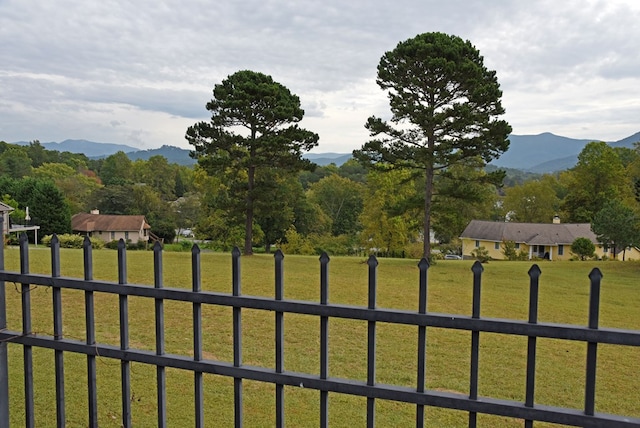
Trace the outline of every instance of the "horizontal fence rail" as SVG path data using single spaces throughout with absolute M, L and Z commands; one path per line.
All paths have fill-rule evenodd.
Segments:
M 488 414 L 522 419 L 528 428 L 536 421 L 587 427 L 640 427 L 640 419 L 636 418 L 595 412 L 596 369 L 598 344 L 608 344 L 640 347 L 640 331 L 598 327 L 601 273 L 596 267 L 591 273 L 588 326 L 569 325 L 537 322 L 538 285 L 541 272 L 536 264 L 529 271 L 529 317 L 528 321 L 480 317 L 482 265 L 476 262 L 473 266 L 472 316 L 427 312 L 428 262 L 424 259 L 419 262 L 419 291 L 417 312 L 376 308 L 377 261 L 373 256 L 368 259 L 368 306 L 361 307 L 329 303 L 329 257 L 324 253 L 320 258 L 320 302 L 284 299 L 284 256 L 279 250 L 275 255 L 275 298 L 242 295 L 240 279 L 240 252 L 234 248 L 231 259 L 232 267 L 231 293 L 202 291 L 200 249 L 194 244 L 191 254 L 192 285 L 191 290 L 163 287 L 162 247 L 158 242 L 154 246 L 154 286 L 127 283 L 126 247 L 122 239 L 118 247 L 118 283 L 93 280 L 92 249 L 89 239 L 85 237 L 83 254 L 84 278 L 69 278 L 60 276 L 60 251 L 57 236 L 51 240 L 51 275 L 29 273 L 29 244 L 24 235 L 20 241 L 20 272 L 9 272 L 4 269 L 4 247 L 0 254 L 0 426 L 9 426 L 9 399 L 7 343 L 22 344 L 24 360 L 25 421 L 28 427 L 38 426 L 35 421 L 32 351 L 34 347 L 54 350 L 57 414 L 57 426 L 65 427 L 64 355 L 69 352 L 85 355 L 87 360 L 88 424 L 98 426 L 96 357 L 119 360 L 121 372 L 122 426 L 131 427 L 131 362 L 156 366 L 158 427 L 167 425 L 166 368 L 182 369 L 193 373 L 196 427 L 205 426 L 203 373 L 233 378 L 235 427 L 243 427 L 243 379 L 274 384 L 276 426 L 284 427 L 285 386 L 301 387 L 319 391 L 321 428 L 329 425 L 329 393 L 347 394 L 366 398 L 367 426 L 375 427 L 375 402 L 379 399 L 414 404 L 416 408 L 416 428 L 425 425 L 425 407 L 437 407 L 468 412 L 468 427 L 476 427 L 478 414 Z M 535 386 L 537 338 L 548 338 L 587 343 L 584 408 L 575 409 L 543 405 L 535 403 Z M 495 333 L 527 337 L 525 402 L 478 396 L 480 333 Z M 427 326 L 471 332 L 469 394 L 463 394 L 425 388 Z M 417 327 L 417 384 L 414 388 L 376 383 L 376 324 L 383 322 Z M 330 321 L 336 318 L 367 321 L 367 381 L 329 376 Z M 284 314 L 300 314 L 318 317 L 320 324 L 320 375 L 289 371 L 284 368 Z M 261 367 L 244 364 L 242 357 L 242 309 L 255 309 L 273 312 L 275 320 L 275 367 Z M 232 308 L 233 361 L 221 361 L 204 358 L 202 340 L 202 308 L 208 304 Z M 191 302 L 193 317 L 193 357 L 165 353 L 165 340 L 164 301 Z M 156 347 L 154 351 L 131 348 L 129 341 L 128 299 L 132 296 L 154 299 Z M 119 346 L 96 343 L 94 297 L 96 293 L 116 294 L 119 300 Z M 86 334 L 84 341 L 62 337 L 62 289 L 84 290 Z M 54 337 L 31 332 L 30 289 L 34 286 L 49 286 L 52 290 Z M 23 331 L 7 331 L 5 281 L 21 285 Z

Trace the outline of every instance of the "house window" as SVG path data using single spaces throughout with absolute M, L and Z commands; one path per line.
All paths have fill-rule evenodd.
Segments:
M 98 231 L 98 234 L 101 235 L 102 235 L 102 231 Z
M 475 242 L 475 247 L 478 248 L 480 247 L 480 242 L 481 241 L 477 240 Z
M 515 245 L 515 249 L 520 249 L 520 243 L 517 243 L 516 241 Z
M 115 233 L 116 232 L 112 231 L 110 233 L 110 238 L 111 240 L 115 240 Z
M 125 240 L 129 240 L 129 232 L 127 231 L 125 231 Z
M 495 242 L 494 244 L 494 248 L 495 250 L 499 250 L 500 249 L 500 245 L 499 242 Z
M 564 254 L 564 247 L 563 245 L 559 245 L 558 248 L 558 255 L 561 256 Z

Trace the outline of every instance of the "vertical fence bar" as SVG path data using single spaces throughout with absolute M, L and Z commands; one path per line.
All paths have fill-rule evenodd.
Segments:
M 64 384 L 64 353 L 60 350 L 54 350 L 56 389 L 56 418 L 58 427 L 62 427 L 66 425 Z M 61 288 L 54 285 L 52 288 L 53 312 L 54 340 L 63 340 L 62 296 Z M 51 260 L 52 278 L 56 278 L 60 277 L 60 250 L 59 239 L 55 233 L 51 240 Z
M 242 325 L 241 308 L 233 306 L 233 341 L 234 367 L 240 367 L 242 364 Z M 234 378 L 234 412 L 235 428 L 241 428 L 243 425 L 243 414 L 242 410 L 243 404 L 243 393 L 242 378 Z M 240 262 L 241 254 L 239 248 L 235 247 L 232 251 L 232 292 L 233 296 L 241 296 L 241 291 Z
M 329 346 L 328 341 L 329 321 L 328 316 L 321 316 L 320 321 L 320 379 L 328 379 L 329 363 Z M 330 258 L 324 251 L 320 258 L 321 265 L 320 274 L 320 303 L 325 305 L 328 304 L 329 294 L 328 271 L 328 265 Z M 320 390 L 320 428 L 328 428 L 328 390 Z
M 282 311 L 275 311 L 275 365 L 276 373 L 283 373 L 284 369 L 284 315 Z M 284 257 L 282 251 L 278 249 L 274 255 L 275 263 L 275 299 L 280 301 L 284 299 L 283 261 Z M 285 419 L 284 410 L 284 385 L 279 383 L 275 385 L 276 405 L 276 428 L 284 428 Z
M 424 392 L 426 380 L 426 326 L 418 326 L 418 333 L 417 378 L 417 392 Z M 419 304 L 418 313 L 423 314 L 427 314 L 427 276 L 430 265 L 426 258 L 422 258 L 418 263 L 419 271 Z M 425 418 L 424 411 L 424 405 L 416 405 L 416 427 L 420 428 L 424 427 Z
M 526 383 L 525 404 L 526 407 L 533 407 L 534 403 L 536 364 L 537 336 L 528 336 L 527 355 Z M 534 264 L 528 272 L 530 279 L 529 315 L 528 323 L 536 324 L 538 316 L 539 286 L 539 279 L 541 272 L 538 265 Z M 525 428 L 533 428 L 533 420 L 525 420 Z
M 96 359 L 95 355 L 87 355 L 88 400 L 88 409 L 89 427 L 98 427 L 97 392 Z M 94 300 L 93 291 L 87 290 L 85 293 L 85 313 L 86 335 L 86 344 L 92 346 L 96 345 L 95 336 L 95 323 Z M 85 235 L 83 244 L 84 279 L 87 281 L 93 280 L 93 271 L 92 248 L 89 237 Z
M 195 411 L 195 426 L 199 428 L 204 428 L 204 397 L 203 376 L 203 372 L 194 371 L 194 389 Z M 202 361 L 202 310 L 201 303 L 193 302 L 193 327 L 194 349 L 194 361 Z M 194 245 L 192 249 L 192 291 L 198 294 L 201 290 L 201 261 L 200 257 L 201 253 L 198 246 Z
M 368 321 L 367 372 L 367 385 L 374 386 L 376 381 L 376 321 Z M 377 271 L 378 261 L 373 255 L 368 258 L 368 309 L 372 310 L 376 310 L 377 284 Z M 373 428 L 375 425 L 375 399 L 371 397 L 367 397 L 367 428 Z
M 476 400 L 478 396 L 478 383 L 479 361 L 479 330 L 472 330 L 471 354 L 470 375 L 470 399 Z M 473 277 L 473 293 L 472 318 L 477 319 L 480 317 L 481 290 L 481 277 L 483 270 L 482 264 L 480 262 L 476 261 L 472 267 Z M 477 412 L 469 412 L 469 428 L 475 428 L 477 425 Z
M 34 414 L 33 368 L 33 361 L 32 346 L 27 345 L 23 345 L 24 378 L 25 406 L 25 427 L 35 427 Z M 30 288 L 30 284 L 21 283 L 22 314 L 22 321 L 23 329 L 22 334 L 26 336 L 32 334 Z M 23 232 L 20 236 L 19 245 L 20 243 L 20 268 L 21 274 L 29 274 L 29 265 L 28 240 L 27 235 Z
M 156 365 L 157 379 L 157 412 L 158 428 L 166 428 L 167 421 L 166 400 L 166 379 L 165 366 Z M 164 305 L 163 299 L 155 298 L 155 317 L 156 339 L 156 355 L 165 355 L 164 319 Z M 157 240 L 153 246 L 154 258 L 154 288 L 159 289 L 163 288 L 162 245 Z
M 10 421 L 9 408 L 8 364 L 7 342 L 0 340 L 0 426 L 9 426 Z M 6 295 L 5 282 L 0 280 L 0 330 L 4 330 L 7 328 L 6 307 Z M 5 267 L 4 252 L 4 215 L 0 215 L 0 229 L 2 232 L 2 239 L 0 239 L 0 270 L 4 271 Z
M 121 388 L 122 410 L 122 426 L 125 428 L 130 428 L 132 423 L 131 414 L 131 387 L 130 362 L 123 359 L 121 362 Z M 126 350 L 129 348 L 128 302 L 128 296 L 124 294 L 119 294 L 119 301 L 120 342 L 120 350 Z M 127 285 L 127 279 L 126 245 L 123 239 L 120 239 L 117 246 L 118 256 L 118 281 L 119 285 Z
M 585 414 L 593 416 L 595 411 L 595 396 L 596 380 L 597 358 L 597 342 L 588 342 L 587 349 L 586 374 L 585 393 Z M 589 324 L 588 327 L 591 329 L 598 329 L 599 317 L 600 292 L 601 280 L 603 276 L 601 272 L 598 268 L 594 268 L 589 274 L 590 282 Z

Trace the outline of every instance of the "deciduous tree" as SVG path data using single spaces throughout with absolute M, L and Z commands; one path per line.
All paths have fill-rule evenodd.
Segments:
M 75 170 L 69 165 L 61 163 L 44 163 L 33 170 L 33 177 L 51 179 L 64 195 L 69 205 L 72 215 L 93 208 L 88 205 L 91 194 L 102 186 L 96 177 L 90 177 L 83 173 Z
M 355 234 L 360 228 L 358 220 L 363 208 L 363 196 L 364 186 L 347 178 L 342 177 L 336 174 L 332 174 L 311 185 L 308 195 L 311 202 L 317 204 L 331 220 L 331 233 L 335 236 L 346 234 Z
M 594 216 L 604 205 L 607 201 L 615 199 L 622 200 L 633 197 L 633 187 L 630 179 L 625 173 L 625 169 L 616 151 L 605 142 L 591 142 L 586 145 L 578 156 L 578 164 L 570 171 L 568 184 L 569 191 L 562 204 L 564 211 L 568 213 L 570 222 L 591 222 Z
M 243 191 L 235 194 L 235 198 L 243 198 L 245 209 L 245 231 L 244 254 L 252 254 L 252 240 L 254 220 L 254 204 L 260 193 L 257 177 L 261 170 L 274 168 L 284 172 L 295 172 L 313 167 L 312 163 L 302 158 L 302 153 L 318 145 L 318 135 L 298 126 L 304 115 L 299 98 L 269 76 L 254 71 L 244 70 L 231 75 L 213 88 L 213 99 L 205 106 L 212 114 L 210 122 L 199 122 L 187 129 L 186 138 L 195 148 L 195 154 L 201 166 L 212 174 L 230 171 L 243 181 Z
M 610 247 L 614 258 L 617 258 L 617 252 L 623 250 L 623 258 L 627 247 L 640 242 L 640 220 L 633 210 L 617 200 L 610 200 L 605 203 L 602 209 L 595 214 L 592 224 L 592 230 L 598 237 L 599 242 Z
M 511 221 L 531 223 L 550 223 L 555 215 L 558 213 L 560 201 L 556 195 L 556 193 L 549 180 L 532 180 L 516 186 L 505 189 L 505 196 L 503 202 L 503 207 L 507 218 Z
M 122 150 L 116 153 L 107 157 L 100 167 L 99 175 L 104 185 L 123 185 L 131 183 L 132 175 L 132 162 L 129 158 Z
M 368 119 L 366 126 L 372 137 L 378 137 L 364 144 L 362 149 L 354 151 L 354 156 L 362 162 L 385 170 L 403 168 L 419 171 L 424 183 L 423 213 L 424 257 L 430 257 L 431 247 L 428 237 L 431 227 L 431 212 L 435 176 L 444 172 L 453 165 L 471 158 L 477 158 L 485 162 L 491 161 L 507 150 L 509 144 L 508 137 L 511 129 L 507 122 L 498 119 L 504 112 L 500 99 L 502 95 L 495 72 L 487 69 L 479 52 L 471 43 L 458 37 L 441 33 L 425 33 L 400 43 L 382 57 L 378 66 L 377 84 L 388 93 L 392 116 L 389 121 L 373 116 Z
M 360 235 L 362 247 L 367 251 L 389 253 L 403 250 L 409 243 L 417 241 L 420 229 L 419 213 L 412 202 L 418 194 L 415 181 L 411 176 L 411 171 L 405 170 L 397 170 L 386 172 L 374 171 L 368 174 L 367 185 L 364 197 L 364 205 L 360 219 L 364 229 Z

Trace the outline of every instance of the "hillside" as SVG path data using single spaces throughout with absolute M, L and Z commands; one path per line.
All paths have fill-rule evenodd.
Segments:
M 50 142 L 40 143 L 46 150 L 53 150 L 61 152 L 82 153 L 90 157 L 97 157 L 108 156 L 119 151 L 130 152 L 139 151 L 138 148 L 122 144 L 108 143 L 102 143 L 85 140 L 76 140 L 68 139 L 61 142 Z M 29 145 L 31 142 L 22 141 L 12 143 L 19 145 Z
M 574 139 L 549 133 L 544 133 L 536 135 L 510 135 L 510 149 L 498 159 L 493 161 L 491 165 L 503 168 L 517 169 L 534 173 L 544 173 L 565 170 L 571 168 L 576 164 L 578 155 L 587 143 L 601 140 L 596 138 L 592 139 Z M 157 149 L 141 150 L 127 145 L 108 143 L 100 143 L 84 140 L 65 140 L 59 143 L 53 142 L 41 143 L 46 149 L 86 154 L 89 158 L 102 158 L 120 151 L 125 152 L 132 160 L 141 159 L 146 160 L 153 156 L 160 155 L 165 157 L 171 163 L 176 163 L 182 165 L 193 165 L 197 162 L 190 156 L 191 150 L 166 145 Z M 351 153 L 305 153 L 304 157 L 322 166 L 333 163 L 340 166 L 351 158 Z M 608 143 L 614 147 L 624 147 L 633 148 L 634 143 L 640 141 L 640 132 L 620 140 Z M 27 145 L 29 142 L 17 142 L 16 144 Z
M 191 151 L 172 146 L 165 145 L 157 149 L 152 149 L 140 151 L 133 151 L 125 153 L 132 160 L 147 160 L 153 156 L 164 156 L 169 163 L 175 163 L 181 165 L 188 165 L 186 166 L 194 165 L 197 161 L 189 156 Z
M 545 133 L 537 135 L 510 135 L 510 149 L 501 155 L 499 159 L 493 161 L 492 164 L 501 167 L 505 167 L 526 170 L 530 170 L 536 166 L 542 164 L 558 159 L 565 158 L 578 154 L 587 143 L 595 140 L 591 139 L 573 139 L 555 135 L 551 133 Z

